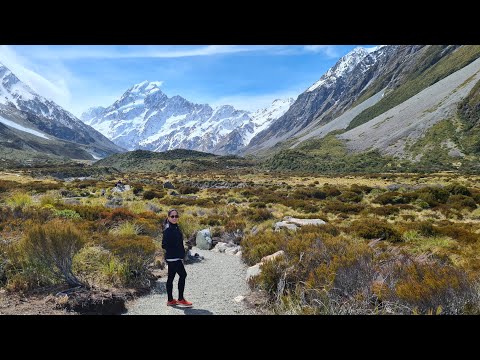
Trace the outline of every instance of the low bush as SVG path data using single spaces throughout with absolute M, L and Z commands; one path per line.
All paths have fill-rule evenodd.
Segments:
M 398 242 L 402 241 L 401 234 L 391 225 L 385 222 L 370 218 L 355 221 L 349 226 L 348 231 L 366 239 L 377 239 L 386 240 L 392 242 Z
M 18 191 L 14 193 L 6 200 L 7 205 L 17 208 L 15 207 L 23 208 L 32 205 L 33 201 L 32 202 L 32 198 L 29 194 L 22 192 Z
M 148 190 L 143 192 L 143 199 L 146 200 L 151 200 L 155 198 L 163 198 L 166 194 L 167 193 L 163 191 L 153 190 Z
M 357 214 L 366 208 L 363 204 L 356 204 L 344 203 L 340 201 L 336 200 L 331 200 L 326 202 L 325 203 L 322 207 L 322 210 L 327 213 L 335 213 L 340 214 L 338 213 L 351 214 Z
M 124 286 L 127 282 L 128 276 L 127 267 L 114 257 L 111 252 L 99 246 L 90 246 L 82 248 L 73 258 L 72 269 L 81 281 L 90 286 Z
M 262 222 L 273 218 L 273 214 L 267 209 L 265 209 L 259 208 L 261 209 L 256 209 L 249 212 L 248 213 L 248 217 L 251 221 L 256 222 Z
M 448 205 L 455 209 L 459 210 L 466 209 L 470 211 L 476 210 L 477 206 L 477 205 L 474 199 L 469 196 L 461 195 L 451 195 L 448 199 Z
M 44 225 L 36 225 L 27 231 L 22 243 L 23 250 L 32 263 L 37 263 L 49 268 L 57 275 L 65 280 L 68 285 L 73 286 L 83 285 L 72 272 L 72 262 L 74 255 L 78 252 L 85 242 L 83 236 L 76 230 L 74 225 L 68 222 L 57 220 L 53 220 Z
M 285 232 L 276 232 L 271 229 L 269 229 L 260 234 L 251 235 L 251 234 L 245 236 L 241 243 L 242 247 L 242 258 L 248 265 L 252 266 L 259 262 L 264 256 L 271 255 L 285 246 L 288 236 Z
M 401 193 L 394 191 L 390 192 L 387 192 L 379 195 L 372 200 L 372 202 L 382 204 L 380 205 L 385 205 L 389 204 L 393 205 L 398 204 L 407 204 L 411 202 L 414 198 L 414 197 L 406 193 Z
M 344 191 L 336 198 L 339 200 L 343 202 L 351 202 L 358 203 L 362 201 L 363 197 L 363 193 L 358 193 L 351 191 Z

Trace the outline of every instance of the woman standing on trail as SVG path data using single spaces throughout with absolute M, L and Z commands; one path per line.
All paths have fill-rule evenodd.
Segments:
M 192 303 L 188 301 L 184 298 L 185 279 L 187 275 L 183 262 L 185 255 L 185 250 L 183 242 L 183 235 L 178 225 L 179 214 L 175 208 L 168 211 L 168 215 L 164 222 L 162 246 L 166 251 L 165 256 L 168 266 L 168 276 L 166 284 L 168 300 L 167 302 L 167 306 L 181 305 L 191 307 Z M 177 273 L 179 274 L 178 289 L 179 294 L 177 300 L 173 298 L 173 282 L 174 278 Z

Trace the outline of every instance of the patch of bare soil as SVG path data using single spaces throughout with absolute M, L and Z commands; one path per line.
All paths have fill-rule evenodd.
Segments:
M 117 315 L 126 312 L 126 308 L 125 303 L 150 292 L 150 287 L 131 289 L 115 289 L 85 288 L 81 287 L 75 288 L 69 288 L 65 286 L 55 286 L 38 289 L 24 294 L 6 292 L 4 289 L 0 290 L 0 315 L 77 315 L 81 314 L 90 315 Z M 151 283 L 154 284 L 156 280 L 161 274 L 154 274 Z

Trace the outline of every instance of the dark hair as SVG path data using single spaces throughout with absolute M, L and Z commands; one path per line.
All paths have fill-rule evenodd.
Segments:
M 168 221 L 168 217 L 169 217 L 171 213 L 175 211 L 177 214 L 178 216 L 178 210 L 174 209 L 170 209 L 167 214 L 167 217 L 164 222 L 163 226 L 163 230 L 167 229 L 169 226 L 170 222 Z

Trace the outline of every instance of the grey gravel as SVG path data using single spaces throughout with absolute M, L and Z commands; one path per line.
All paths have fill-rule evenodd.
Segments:
M 142 297 L 127 305 L 127 315 L 245 315 L 255 314 L 253 310 L 248 309 L 244 301 L 238 302 L 240 296 L 246 296 L 250 291 L 246 282 L 247 265 L 243 263 L 239 256 L 198 249 L 193 246 L 192 254 L 197 253 L 205 258 L 200 261 L 185 265 L 187 275 L 184 296 L 187 300 L 193 303 L 193 308 L 187 308 L 166 306 L 167 299 L 166 290 L 166 276 L 157 280 L 157 285 L 152 294 Z M 175 276 L 173 287 L 173 297 L 178 299 L 178 275 Z

